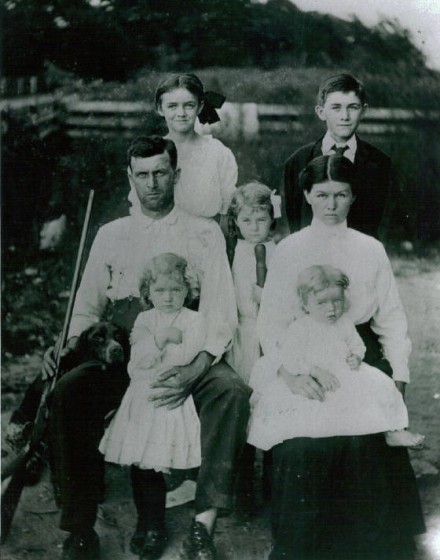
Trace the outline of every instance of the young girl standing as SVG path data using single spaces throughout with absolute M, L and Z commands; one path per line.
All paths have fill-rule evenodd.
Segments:
M 238 239 L 232 263 L 232 272 L 237 303 L 239 324 L 232 347 L 228 354 L 227 359 L 233 369 L 248 383 L 253 365 L 261 355 L 256 330 L 256 323 L 261 295 L 263 282 L 257 282 L 257 268 L 262 269 L 268 265 L 276 244 L 271 239 L 270 233 L 275 224 L 274 214 L 273 195 L 268 187 L 257 182 L 251 182 L 236 189 L 229 209 L 229 213 L 241 235 L 243 239 Z M 261 262 L 263 253 L 265 257 L 265 263 Z
M 181 174 L 175 189 L 175 204 L 190 214 L 215 219 L 220 222 L 220 217 L 226 215 L 237 181 L 237 165 L 233 153 L 220 141 L 212 137 L 198 134 L 195 129 L 197 117 L 202 124 L 217 122 L 219 118 L 214 107 L 220 107 L 224 100 L 223 96 L 210 92 L 205 92 L 202 82 L 194 74 L 177 74 L 167 78 L 159 84 L 155 96 L 156 110 L 165 120 L 168 130 L 166 137 L 172 140 L 176 145 L 178 154 L 178 163 Z M 138 205 L 136 193 L 130 192 L 129 199 L 134 209 Z
M 101 441 L 100 450 L 105 456 L 105 461 L 134 466 L 132 473 L 133 493 L 138 515 L 137 529 L 130 546 L 134 553 L 140 553 L 147 528 L 155 527 L 155 519 L 164 519 L 165 500 L 155 503 L 151 495 L 159 486 L 164 484 L 161 472 L 167 472 L 171 469 L 187 469 L 199 466 L 201 461 L 200 440 L 200 426 L 192 396 L 188 397 L 183 404 L 173 409 L 162 406 L 158 407 L 150 400 L 154 392 L 152 385 L 160 374 L 176 366 L 189 364 L 201 350 L 204 340 L 204 323 L 200 314 L 184 307 L 197 295 L 198 285 L 196 275 L 189 269 L 186 260 L 169 252 L 154 258 L 147 264 L 140 287 L 140 295 L 143 305 L 153 308 L 139 314 L 131 333 L 131 353 L 128 371 L 131 381 L 119 409 Z M 162 527 L 156 527 L 164 536 L 166 530 Z
M 267 266 L 275 249 L 275 244 L 271 239 L 271 231 L 275 225 L 275 217 L 280 217 L 279 197 L 272 194 L 268 187 L 257 182 L 251 182 L 236 189 L 229 210 L 229 215 L 242 237 L 238 239 L 232 261 L 232 272 L 238 311 L 238 326 L 231 349 L 228 353 L 226 359 L 233 369 L 248 383 L 253 366 L 260 356 L 261 352 L 256 330 L 256 323 Z M 255 509 L 254 496 L 254 470 L 255 448 L 247 444 L 243 452 L 238 480 L 238 506 L 242 511 L 251 513 Z M 269 495 L 269 465 L 270 457 L 266 454 L 264 460 L 263 483 L 263 492 Z
M 266 450 L 281 442 L 296 437 L 321 437 L 371 434 L 384 432 L 387 445 L 420 448 L 423 444 L 424 436 L 408 431 L 408 413 L 401 394 L 397 389 L 393 380 L 377 369 L 363 362 L 366 349 L 353 323 L 345 314 L 349 306 L 345 293 L 349 285 L 349 279 L 343 272 L 330 266 L 311 266 L 298 275 L 297 292 L 305 314 L 290 325 L 280 352 L 281 365 L 288 372 L 300 371 L 313 377 L 327 392 L 324 401 L 309 399 L 300 395 L 292 394 L 284 381 L 278 376 L 268 383 L 264 397 L 254 396 L 256 403 L 251 416 L 248 441 L 257 447 Z

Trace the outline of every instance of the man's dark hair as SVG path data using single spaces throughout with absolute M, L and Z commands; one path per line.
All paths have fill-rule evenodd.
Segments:
M 363 106 L 366 102 L 366 93 L 363 85 L 359 80 L 348 74 L 337 74 L 326 78 L 321 84 L 319 88 L 317 102 L 318 106 L 323 106 L 329 94 L 335 92 L 339 92 L 348 93 L 353 91 L 357 96 L 362 104 Z
M 357 178 L 354 165 L 351 161 L 344 157 L 339 155 L 328 155 L 326 156 L 320 156 L 310 161 L 306 168 L 302 170 L 299 177 L 301 189 L 304 191 L 310 192 L 314 184 L 323 183 L 329 181 L 335 181 L 347 183 L 351 186 L 352 195 L 355 195 L 357 188 Z
M 131 168 L 131 158 L 146 158 L 165 153 L 168 153 L 170 160 L 171 166 L 175 171 L 177 167 L 177 150 L 173 141 L 159 136 L 154 135 L 152 136 L 140 136 L 136 138 L 131 142 L 127 151 L 127 166 Z

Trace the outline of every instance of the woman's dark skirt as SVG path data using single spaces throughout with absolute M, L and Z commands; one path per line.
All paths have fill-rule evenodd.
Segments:
M 317 438 L 295 438 L 273 447 L 272 537 L 274 546 L 270 556 L 270 560 L 411 560 L 414 556 L 414 535 L 424 532 L 425 528 L 415 479 L 406 449 L 387 447 L 382 433 L 364 436 Z M 367 348 L 366 362 L 391 375 L 390 365 L 383 356 L 377 337 L 368 325 L 362 325 L 357 328 Z

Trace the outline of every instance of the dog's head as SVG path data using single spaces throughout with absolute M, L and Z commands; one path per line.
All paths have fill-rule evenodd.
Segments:
M 75 350 L 75 354 L 83 361 L 92 359 L 96 359 L 108 365 L 128 362 L 129 354 L 129 337 L 125 330 L 108 322 L 98 322 L 87 329 L 79 336 Z

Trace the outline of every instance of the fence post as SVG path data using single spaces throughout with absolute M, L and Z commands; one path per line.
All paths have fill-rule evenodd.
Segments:
M 259 133 L 258 104 L 254 103 L 243 103 L 241 108 L 242 114 L 242 132 L 244 140 L 250 141 L 258 139 Z
M 18 78 L 17 77 L 16 85 L 17 87 L 16 92 L 17 90 L 17 95 L 23 95 L 24 91 L 25 81 L 26 80 L 22 77 Z
M 31 76 L 30 79 L 30 94 L 32 95 L 36 95 L 38 91 L 38 77 L 36 76 Z

